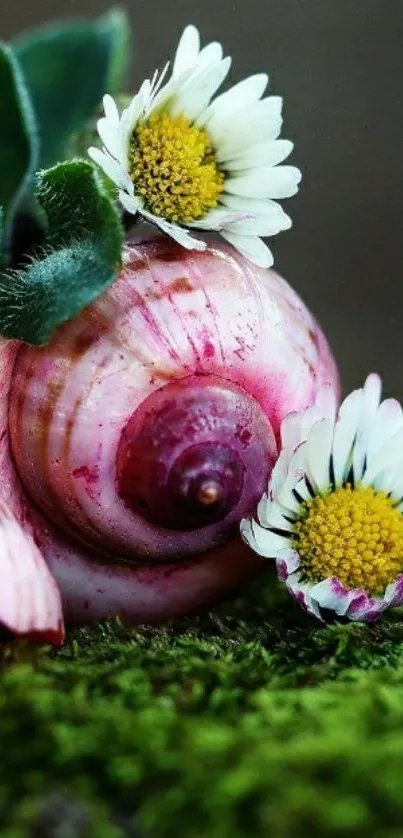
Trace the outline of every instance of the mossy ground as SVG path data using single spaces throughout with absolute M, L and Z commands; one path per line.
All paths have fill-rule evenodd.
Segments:
M 320 625 L 301 613 L 270 575 L 244 598 L 206 615 L 163 628 L 126 628 L 116 622 L 71 631 L 66 646 L 59 651 L 36 651 L 22 647 L 4 647 L 0 707 L 0 838 L 205 838 L 352 836 L 359 838 L 400 838 L 403 834 L 403 613 L 396 610 L 377 625 L 347 624 Z

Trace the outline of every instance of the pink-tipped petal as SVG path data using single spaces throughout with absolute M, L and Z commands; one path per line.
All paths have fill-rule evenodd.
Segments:
M 354 596 L 350 604 L 347 615 L 351 620 L 373 621 L 379 618 L 386 609 L 403 604 L 403 575 L 399 575 L 394 582 L 388 585 L 383 596 L 384 597 L 371 597 L 363 591 L 354 591 Z
M 394 583 L 390 584 L 387 588 L 385 593 L 385 597 L 390 605 L 398 606 L 403 604 L 403 575 L 399 575 L 396 579 Z
M 346 616 L 352 599 L 356 591 L 348 591 L 336 577 L 326 579 L 310 586 L 310 595 L 321 608 L 333 611 L 339 616 Z
M 300 560 L 297 551 L 290 548 L 279 551 L 276 560 L 276 567 L 278 576 L 281 582 L 286 582 L 289 576 L 296 571 L 297 571 L 300 566 Z
M 316 600 L 311 597 L 311 592 L 312 584 L 301 579 L 301 575 L 299 571 L 293 572 L 295 573 L 290 574 L 286 581 L 286 586 L 293 598 L 297 601 L 299 605 L 311 615 L 322 621 L 323 621 L 323 618 Z
M 381 615 L 390 605 L 385 600 L 372 597 L 364 591 L 358 589 L 351 592 L 351 598 L 350 603 L 345 615 L 352 621 L 360 621 L 369 622 L 377 620 Z
M 61 645 L 64 638 L 64 630 L 60 595 L 56 584 L 41 553 L 28 533 L 26 533 L 13 515 L 7 504 L 0 500 L 0 624 L 15 634 L 23 636 L 36 642 L 43 642 Z
M 403 576 L 399 575 L 393 584 L 388 585 L 383 596 L 372 596 L 362 589 L 348 589 L 335 577 L 326 579 L 316 584 L 305 583 L 309 588 L 304 592 L 305 598 L 308 594 L 311 602 L 315 602 L 318 610 L 323 609 L 334 612 L 337 616 L 347 618 L 352 621 L 372 622 L 380 618 L 383 612 L 389 608 L 403 603 Z M 290 587 L 291 577 L 287 582 L 287 586 Z

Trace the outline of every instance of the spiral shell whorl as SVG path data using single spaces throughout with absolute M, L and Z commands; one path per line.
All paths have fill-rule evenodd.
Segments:
M 276 456 L 276 444 L 270 424 L 260 407 L 243 391 L 231 382 L 211 376 L 194 376 L 182 379 L 153 393 L 130 419 L 122 434 L 118 454 L 118 491 L 130 507 L 151 522 L 171 530 L 196 530 L 226 519 L 225 527 L 218 528 L 219 541 L 256 504 L 266 483 Z M 209 535 L 211 546 L 215 543 L 216 537 L 212 528 Z

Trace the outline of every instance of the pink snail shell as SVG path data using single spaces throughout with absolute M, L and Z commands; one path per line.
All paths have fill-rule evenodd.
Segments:
M 327 382 L 339 391 L 336 366 L 322 332 L 295 292 L 275 272 L 254 267 L 225 245 L 211 245 L 205 252 L 185 251 L 166 238 L 127 244 L 122 272 L 110 289 L 75 319 L 61 328 L 48 346 L 39 349 L 4 341 L 0 346 L 1 399 L 0 452 L 1 495 L 41 551 L 60 588 L 66 619 L 83 620 L 118 614 L 133 622 L 158 621 L 195 610 L 254 577 L 261 569 L 260 560 L 239 540 L 238 522 L 256 503 L 263 491 L 276 458 L 280 423 L 287 413 L 311 404 L 320 385 Z

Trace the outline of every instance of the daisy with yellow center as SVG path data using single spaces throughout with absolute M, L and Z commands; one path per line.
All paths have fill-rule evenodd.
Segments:
M 291 593 L 308 612 L 322 619 L 327 610 L 353 620 L 375 620 L 388 607 L 403 603 L 403 412 L 399 403 L 391 398 L 380 403 L 381 383 L 378 376 L 370 375 L 363 388 L 349 394 L 336 413 L 334 395 L 330 388 L 322 388 L 314 405 L 301 413 L 291 414 L 284 420 L 281 430 L 281 454 L 272 472 L 267 495 L 263 496 L 258 507 L 258 520 L 244 520 L 241 524 L 243 539 L 260 555 L 275 559 L 279 576 Z
M 292 151 L 293 143 L 278 138 L 282 123 L 281 115 L 282 101 L 279 97 L 262 98 L 268 82 L 267 74 L 252 75 L 214 99 L 229 70 L 232 59 L 223 56 L 221 44 L 214 42 L 201 49 L 198 29 L 189 25 L 183 32 L 176 52 L 171 77 L 164 85 L 168 64 L 161 75 L 145 81 L 129 106 L 120 115 L 114 99 L 107 94 L 104 98 L 105 116 L 97 123 L 104 150 L 90 147 L 89 154 L 118 188 L 119 201 L 128 213 L 141 215 L 188 249 L 205 250 L 206 242 L 192 234 L 190 230 L 219 230 L 224 238 L 245 256 L 259 266 L 268 267 L 273 263 L 272 253 L 259 236 L 270 236 L 291 227 L 291 221 L 276 199 L 295 195 L 301 176 L 299 170 L 291 166 L 278 166 Z

